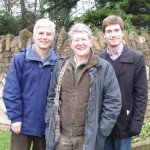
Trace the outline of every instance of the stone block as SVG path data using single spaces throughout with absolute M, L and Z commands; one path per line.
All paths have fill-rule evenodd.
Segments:
M 132 145 L 132 150 L 150 150 L 150 141 L 145 141 L 137 143 L 136 143 Z
M 27 45 L 28 38 L 29 40 L 32 36 L 32 33 L 29 31 L 27 30 L 29 29 L 25 29 L 19 32 L 19 50 L 21 48 L 25 48 Z
M 6 40 L 5 36 L 0 36 L 0 52 L 3 52 L 5 49 Z
M 13 40 L 15 37 L 15 36 L 11 34 L 7 34 L 6 37 L 6 44 L 5 51 L 10 51 L 11 49 L 11 44 Z

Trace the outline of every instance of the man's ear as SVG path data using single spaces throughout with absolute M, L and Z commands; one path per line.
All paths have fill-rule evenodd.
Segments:
M 35 39 L 35 34 L 33 32 L 33 37 L 32 38 L 34 42 Z
M 72 50 L 72 45 L 70 41 L 69 44 L 69 45 Z
M 124 36 L 124 30 L 122 30 L 122 36 Z
M 92 42 L 94 42 L 94 36 L 92 36 L 91 39 Z
M 93 46 L 94 40 L 94 36 L 92 36 L 91 39 L 91 48 Z
M 102 34 L 105 39 L 105 33 L 103 31 L 103 34 Z

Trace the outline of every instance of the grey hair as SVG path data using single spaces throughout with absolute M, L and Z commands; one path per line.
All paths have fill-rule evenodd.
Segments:
M 53 34 L 55 37 L 55 26 L 56 26 L 53 22 L 48 19 L 44 18 L 38 20 L 37 21 L 34 26 L 33 33 L 34 35 L 36 33 L 38 28 L 41 27 L 50 27 Z
M 83 23 L 77 23 L 75 24 L 71 27 L 69 32 L 68 33 L 68 37 L 70 42 L 72 39 L 73 33 L 80 32 L 86 32 L 87 33 L 89 38 L 91 39 L 92 37 L 92 31 L 88 26 Z

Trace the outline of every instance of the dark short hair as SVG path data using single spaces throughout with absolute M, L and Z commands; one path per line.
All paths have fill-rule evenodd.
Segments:
M 112 25 L 119 24 L 122 30 L 124 30 L 124 23 L 121 17 L 119 16 L 113 15 L 111 15 L 107 17 L 103 20 L 102 25 L 102 29 L 104 34 L 105 33 L 105 29 L 108 25 Z

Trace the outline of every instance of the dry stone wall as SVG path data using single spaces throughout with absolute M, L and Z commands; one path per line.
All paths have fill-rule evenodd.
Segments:
M 5 82 L 5 78 L 8 70 L 8 68 L 14 56 L 19 52 L 20 48 L 26 47 L 32 40 L 32 33 L 30 32 L 26 29 L 24 29 L 15 37 L 14 35 L 10 34 L 9 34 L 5 36 L 0 36 L 0 117 L 0 124 L 8 124 L 10 123 L 7 118 L 6 115 L 6 110 L 3 104 L 2 95 L 3 87 Z M 125 32 L 124 37 L 124 42 L 128 44 L 130 48 L 131 47 L 143 52 L 145 56 L 147 68 L 147 75 L 148 79 L 149 89 L 150 91 L 150 35 L 146 33 L 143 34 L 139 36 L 134 32 L 130 33 Z M 65 28 L 62 28 L 61 32 L 59 34 L 57 33 L 56 37 L 54 42 L 56 43 L 56 49 L 59 55 L 61 56 L 70 55 L 71 51 L 69 45 L 67 33 L 66 34 Z M 96 53 L 103 49 L 106 45 L 104 37 L 102 32 L 97 32 L 93 39 L 94 42 L 93 47 L 93 51 L 94 49 Z M 150 119 L 150 100 L 148 100 L 148 105 L 145 117 L 146 119 Z

